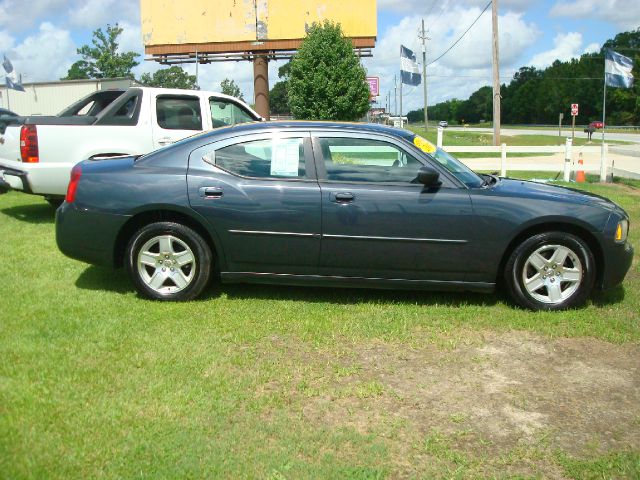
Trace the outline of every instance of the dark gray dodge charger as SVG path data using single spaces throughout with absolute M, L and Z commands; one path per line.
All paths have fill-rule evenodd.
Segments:
M 70 257 L 98 265 L 126 267 L 139 294 L 161 300 L 191 300 L 200 294 L 214 276 L 224 282 L 256 282 L 305 285 L 477 291 L 490 292 L 500 283 L 518 305 L 535 310 L 559 310 L 583 304 L 595 288 L 604 289 L 621 283 L 632 262 L 633 250 L 627 240 L 629 218 L 623 209 L 605 198 L 566 188 L 477 174 L 445 152 L 409 131 L 373 125 L 308 122 L 276 122 L 239 125 L 193 136 L 145 156 L 83 161 L 73 169 L 65 203 L 57 210 L 56 227 L 58 247 Z

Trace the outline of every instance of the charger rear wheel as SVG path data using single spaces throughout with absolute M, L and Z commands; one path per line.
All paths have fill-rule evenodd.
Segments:
M 126 255 L 127 269 L 138 292 L 148 298 L 172 301 L 191 300 L 199 295 L 206 286 L 210 278 L 212 262 L 211 249 L 199 234 L 187 226 L 171 222 L 158 222 L 144 226 L 134 234 L 127 248 Z

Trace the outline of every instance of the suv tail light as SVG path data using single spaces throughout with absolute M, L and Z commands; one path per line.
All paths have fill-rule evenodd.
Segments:
M 68 203 L 73 203 L 75 200 L 77 188 L 79 183 L 82 171 L 80 165 L 75 165 L 71 171 L 70 177 L 70 181 L 68 185 L 65 201 Z
M 20 146 L 21 158 L 23 163 L 39 163 L 39 155 L 37 131 L 36 125 L 28 124 L 30 125 L 22 125 L 20 133 Z

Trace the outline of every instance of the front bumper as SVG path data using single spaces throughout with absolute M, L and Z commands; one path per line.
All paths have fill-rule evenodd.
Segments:
M 56 241 L 59 249 L 67 256 L 87 263 L 109 267 L 115 267 L 115 254 L 118 235 L 124 225 L 131 217 L 126 215 L 118 215 L 94 211 L 77 207 L 75 203 L 71 204 L 65 202 L 56 210 Z
M 604 269 L 600 288 L 607 289 L 614 287 L 622 283 L 632 264 L 634 255 L 634 249 L 628 240 L 622 244 L 611 244 L 604 250 Z

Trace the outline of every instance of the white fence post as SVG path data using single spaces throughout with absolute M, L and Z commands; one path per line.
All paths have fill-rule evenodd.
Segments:
M 506 158 L 507 156 L 506 143 L 502 143 L 501 146 L 501 172 L 500 176 L 502 177 L 506 177 Z
M 606 182 L 607 180 L 607 159 L 608 145 L 603 142 L 601 146 L 601 154 L 600 177 L 600 182 Z
M 565 151 L 564 171 L 563 180 L 565 182 L 569 182 L 570 180 L 571 167 L 572 151 L 572 140 L 569 136 L 566 140 Z
M 437 147 L 442 148 L 443 144 L 443 131 L 444 131 L 443 127 L 441 127 L 439 126 L 437 130 Z

